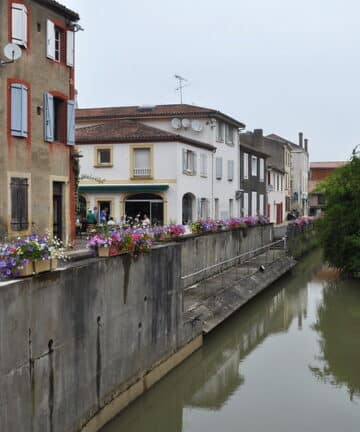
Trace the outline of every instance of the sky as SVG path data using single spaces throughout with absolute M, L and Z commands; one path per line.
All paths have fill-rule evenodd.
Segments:
M 360 4 L 359 0 L 185 0 L 176 2 L 171 0 L 58 0 L 79 13 L 84 31 L 77 33 L 76 62 L 76 80 L 79 107 L 117 106 L 179 103 L 180 99 L 174 74 L 178 74 L 188 79 L 188 86 L 184 88 L 183 102 L 220 110 L 246 124 L 246 129 L 262 128 L 265 134 L 275 133 L 297 143 L 299 130 L 309 139 L 310 161 L 347 160 L 351 155 L 352 150 L 360 141 L 359 131 L 360 81 Z

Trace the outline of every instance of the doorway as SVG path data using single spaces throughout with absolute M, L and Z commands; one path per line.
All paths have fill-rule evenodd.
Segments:
M 53 236 L 63 240 L 63 182 L 53 182 Z
M 183 197 L 182 202 L 182 223 L 186 225 L 187 224 L 191 223 L 193 220 L 193 206 L 195 197 L 190 193 L 186 193 Z
M 106 215 L 106 221 L 108 221 L 111 215 L 113 217 L 112 211 L 113 211 L 112 201 L 110 200 L 98 200 L 97 203 L 99 213 L 100 215 L 102 211 L 105 211 Z M 100 220 L 97 222 L 100 223 Z

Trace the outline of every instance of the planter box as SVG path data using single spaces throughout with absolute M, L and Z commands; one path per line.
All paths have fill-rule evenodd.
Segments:
M 98 247 L 97 250 L 97 255 L 100 257 L 109 257 L 110 249 L 109 247 Z
M 58 265 L 58 259 L 54 258 L 55 259 L 51 259 L 50 262 L 50 267 L 52 271 L 57 269 Z
M 18 272 L 18 273 L 20 277 L 25 277 L 33 275 L 34 271 L 34 265 L 33 261 L 29 261 L 28 263 L 23 265 L 21 269 L 19 267 Z
M 51 263 L 49 259 L 47 260 L 35 260 L 34 263 L 34 269 L 35 273 L 40 273 L 48 271 L 50 271 L 51 265 Z

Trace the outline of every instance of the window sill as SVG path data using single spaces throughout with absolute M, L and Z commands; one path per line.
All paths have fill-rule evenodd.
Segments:
M 94 168 L 112 168 L 113 166 L 113 164 L 98 164 L 94 165 Z
M 208 175 L 206 174 L 200 174 L 200 177 L 204 178 L 208 178 Z
M 151 176 L 132 176 L 131 175 L 130 180 L 146 180 L 144 179 L 153 180 L 154 178 L 154 177 L 150 175 Z
M 224 139 L 216 138 L 216 142 L 220 143 L 224 143 Z
M 190 171 L 183 171 L 183 174 L 189 176 L 196 176 L 196 173 L 194 173 Z

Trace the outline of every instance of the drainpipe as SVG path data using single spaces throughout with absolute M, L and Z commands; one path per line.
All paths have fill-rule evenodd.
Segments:
M 216 151 L 216 149 L 212 151 L 212 168 L 211 185 L 211 218 L 215 218 L 214 209 L 214 155 Z

